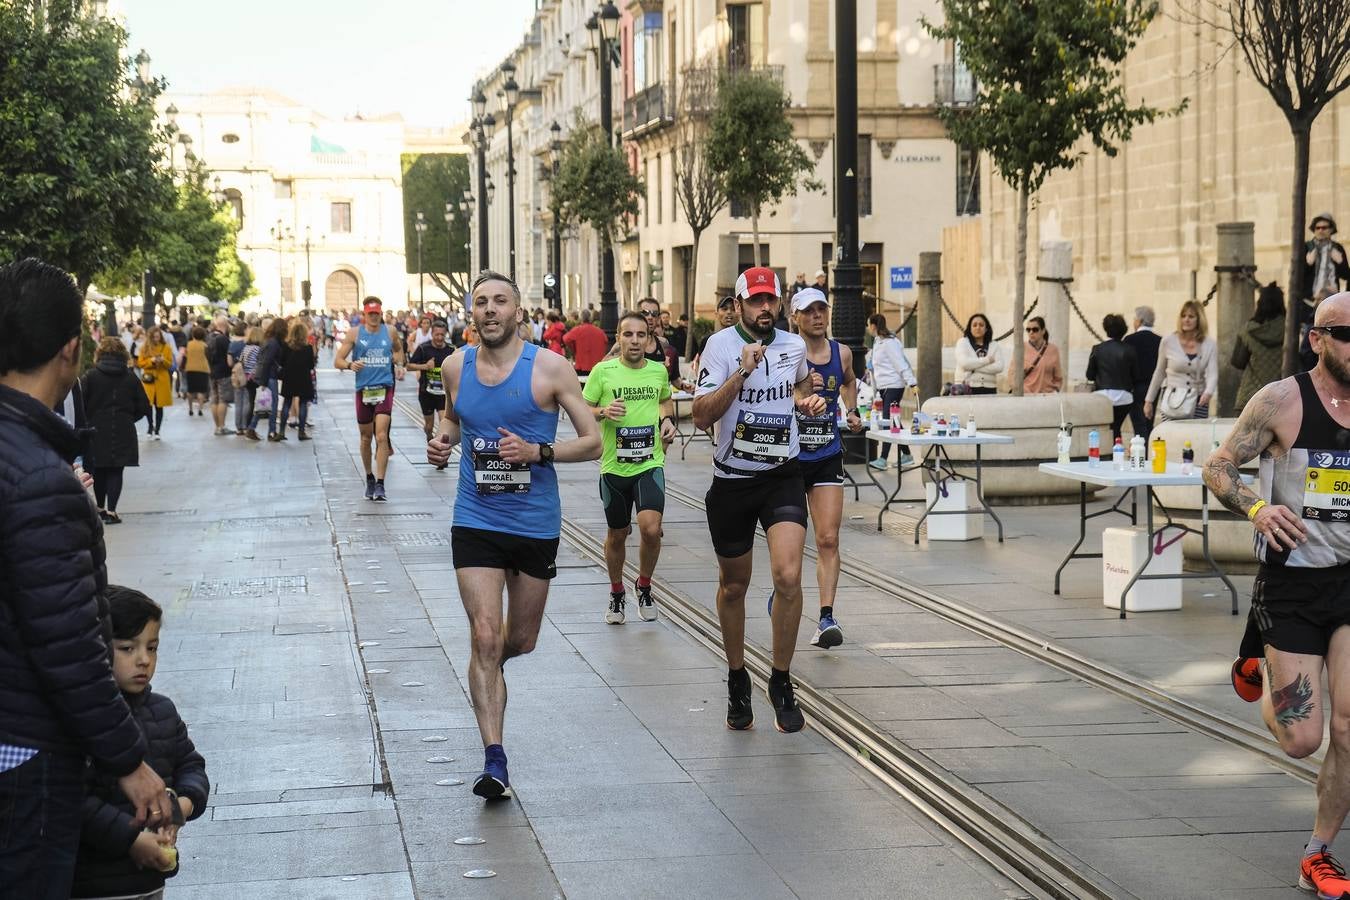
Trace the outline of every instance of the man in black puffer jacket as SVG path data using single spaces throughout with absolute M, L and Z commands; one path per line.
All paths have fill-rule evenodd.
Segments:
M 68 898 L 79 836 L 85 759 L 118 780 L 142 824 L 160 825 L 172 816 L 164 783 L 144 761 L 145 743 L 113 679 L 109 657 L 102 527 L 89 496 L 71 469 L 79 445 L 73 428 L 51 409 L 69 392 L 79 372 L 82 297 L 68 274 L 31 258 L 0 269 L 0 514 L 0 766 L 0 892 L 21 898 Z

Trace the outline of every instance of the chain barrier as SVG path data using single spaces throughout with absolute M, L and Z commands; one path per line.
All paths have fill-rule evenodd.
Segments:
M 1045 279 L 1060 283 L 1070 306 L 1094 340 L 1100 342 L 1104 340 L 1104 336 L 1097 331 L 1088 320 L 1078 305 L 1070 290 L 1068 284 L 1069 280 L 1063 279 Z
M 1006 339 L 1014 334 L 1020 326 L 1020 323 L 1011 327 L 1002 334 L 995 337 L 994 341 L 1001 341 Z M 1039 303 L 1039 295 L 1024 312 L 1022 319 L 1023 324 L 1028 319 Z
M 912 318 L 916 315 L 918 307 L 917 301 L 911 308 L 904 318 L 894 330 L 894 333 L 898 334 L 902 332 Z

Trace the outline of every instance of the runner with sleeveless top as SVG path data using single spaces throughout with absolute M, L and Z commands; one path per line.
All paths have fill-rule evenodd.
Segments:
M 470 694 L 485 750 L 484 771 L 475 781 L 472 792 L 486 799 L 512 796 L 502 736 L 507 695 L 503 666 L 511 658 L 531 652 L 537 640 L 559 545 L 561 514 L 555 463 L 596 459 L 602 449 L 598 427 L 583 398 L 576 374 L 564 356 L 543 351 L 519 338 L 520 294 L 517 285 L 504 275 L 484 270 L 471 288 L 472 315 L 481 343 L 449 357 L 441 369 L 448 400 L 436 437 L 428 443 L 427 458 L 434 465 L 445 466 L 456 443 L 461 450 L 450 550 L 459 590 L 470 626 L 471 656 L 468 674 Z M 559 408 L 568 414 L 578 437 L 555 444 Z
M 443 319 L 432 320 L 429 337 L 421 341 L 412 352 L 407 368 L 411 371 L 419 372 L 418 401 L 423 416 L 424 430 L 429 442 L 434 436 L 439 416 L 444 412 L 446 398 L 442 374 L 442 367 L 445 359 L 454 352 L 454 347 L 447 341 L 448 323 Z
M 404 360 L 403 343 L 382 320 L 382 301 L 377 297 L 366 297 L 363 306 L 365 320 L 361 327 L 351 328 L 335 354 L 334 366 L 339 370 L 355 371 L 355 398 L 356 418 L 360 432 L 360 452 L 366 475 L 365 499 L 379 501 L 387 500 L 384 481 L 391 452 L 390 431 L 396 378 L 402 380 Z M 375 444 L 373 467 L 371 448 L 372 439 Z
M 1326 900 L 1350 896 L 1350 878 L 1329 850 L 1350 811 L 1350 730 L 1343 726 L 1350 714 L 1350 293 L 1338 293 L 1321 302 L 1309 338 L 1319 360 L 1313 369 L 1265 386 L 1248 402 L 1224 444 L 1209 457 L 1204 470 L 1205 484 L 1228 509 L 1251 520 L 1260 567 L 1254 583 L 1247 627 L 1231 672 L 1235 691 L 1248 702 L 1260 701 L 1263 720 L 1287 756 L 1303 759 L 1322 746 L 1325 723 L 1330 722 L 1330 739 L 1316 789 L 1317 809 L 1312 835 L 1303 852 L 1299 885 Z M 1241 482 L 1239 467 L 1259 457 L 1260 496 Z
M 622 580 L 626 554 L 625 541 L 631 530 L 632 510 L 636 506 L 640 537 L 639 574 L 635 585 L 640 619 L 653 622 L 658 616 L 651 592 L 651 579 L 660 554 L 665 493 L 664 451 L 677 434 L 674 424 L 672 392 L 666 367 L 644 356 L 650 320 L 640 313 L 629 313 L 620 318 L 617 334 L 620 356 L 594 365 L 582 394 L 601 426 L 602 442 L 600 492 L 608 527 L 604 554 L 611 584 L 606 623 L 621 624 L 625 621 L 626 594 Z
M 736 294 L 740 315 L 736 325 L 713 334 L 702 353 L 693 410 L 695 428 L 717 427 L 713 461 L 715 475 L 706 496 L 706 513 L 720 572 L 717 606 L 728 667 L 728 728 L 744 731 L 753 725 L 750 679 L 744 667 L 745 596 L 752 572 L 756 524 L 765 527 L 777 600 L 772 611 L 772 669 L 767 690 L 779 732 L 796 732 L 805 724 L 789 674 L 801 617 L 801 567 L 805 541 L 806 501 L 799 461 L 799 435 L 795 411 L 817 417 L 827 409 L 826 399 L 814 393 L 803 338 L 774 328 L 782 290 L 773 270 L 756 266 L 737 279 Z
M 799 291 L 792 299 L 793 322 L 805 343 L 813 390 L 827 402 L 825 413 L 812 417 L 796 411 L 801 450 L 799 458 L 817 550 L 816 574 L 820 608 L 818 626 L 810 642 L 814 646 L 828 649 L 843 643 L 843 633 L 833 613 L 840 568 L 839 535 L 843 509 L 843 446 L 839 426 L 841 398 L 848 428 L 855 433 L 863 427 L 856 410 L 857 392 L 851 349 L 828 337 L 830 304 L 825 294 L 812 286 Z

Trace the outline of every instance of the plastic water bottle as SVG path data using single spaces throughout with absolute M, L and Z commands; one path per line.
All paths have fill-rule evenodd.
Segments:
M 891 434 L 898 434 L 901 430 L 901 408 L 899 402 L 892 402 L 889 408 L 889 425 Z
M 1096 468 L 1100 467 L 1100 436 L 1098 431 L 1094 429 L 1089 432 L 1088 439 L 1088 464 L 1090 468 Z
M 1123 446 L 1121 437 L 1118 437 L 1114 440 L 1112 452 L 1112 462 L 1114 471 L 1124 471 L 1126 467 L 1125 450 Z
M 934 423 L 934 435 L 938 437 L 945 437 L 947 434 L 947 423 L 944 415 L 939 414 Z
M 1189 440 L 1183 444 L 1182 459 L 1182 474 L 1188 476 L 1193 474 L 1194 464 L 1194 451 Z
M 948 421 L 948 435 L 956 437 L 963 436 L 961 421 L 958 415 L 953 414 Z
M 971 415 L 966 419 L 963 434 L 968 437 L 975 437 L 977 434 L 976 422 L 974 416 Z
M 1071 462 L 1071 433 L 1067 425 L 1062 424 L 1057 436 L 1057 462 L 1060 464 L 1067 464 Z
M 911 419 L 910 432 L 913 435 L 918 435 L 920 432 L 920 421 L 918 412 L 916 411 Z
M 882 415 L 882 401 L 879 397 L 873 401 L 869 426 L 870 430 L 880 430 Z
M 1166 442 L 1161 436 L 1155 436 L 1152 441 L 1152 471 L 1156 474 L 1163 474 L 1166 470 Z
M 1130 444 L 1129 455 L 1130 462 L 1129 469 L 1136 471 L 1143 471 L 1146 451 L 1144 438 L 1137 434 L 1132 437 Z

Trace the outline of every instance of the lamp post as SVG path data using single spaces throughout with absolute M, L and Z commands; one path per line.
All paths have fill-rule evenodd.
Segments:
M 552 220 L 551 248 L 552 252 L 552 271 L 555 281 L 553 292 L 553 309 L 562 310 L 562 287 L 560 229 L 559 218 L 555 210 Z M 551 138 L 549 147 L 552 175 L 551 190 L 556 192 L 562 151 L 561 127 L 555 120 L 550 128 Z
M 444 218 L 446 225 L 447 240 L 446 277 L 447 286 L 451 281 L 453 250 L 454 245 L 453 236 L 453 227 L 456 217 L 453 201 L 446 201 L 444 209 Z
M 600 82 L 601 126 L 607 146 L 613 146 L 612 87 L 612 52 L 611 43 L 616 37 L 620 18 L 620 14 L 613 2 L 604 2 L 585 24 L 593 45 L 598 51 Z M 613 341 L 618 323 L 618 308 L 615 284 L 615 264 L 612 244 L 608 237 L 602 237 L 601 298 L 601 326 L 609 339 Z
M 417 211 L 416 216 L 415 229 L 417 237 L 417 248 L 419 283 L 419 318 L 425 311 L 425 305 L 424 290 L 425 280 L 423 272 L 423 237 L 428 227 L 423 211 Z
M 502 93 L 502 103 L 507 132 L 507 183 L 509 274 L 513 282 L 516 280 L 516 242 L 514 189 L 515 179 L 513 140 L 513 112 L 518 99 L 519 91 L 518 85 L 513 76 L 516 70 L 515 65 L 508 60 L 501 67 L 501 71 L 506 77 Z
M 835 171 L 837 220 L 832 313 L 832 330 L 837 340 L 851 349 L 854 357 L 855 374 L 862 377 L 865 363 L 863 344 L 864 325 L 861 270 L 859 264 L 857 154 L 857 0 L 837 0 L 835 7 L 836 52 L 835 59 L 835 126 Z
M 270 231 L 277 244 L 276 250 L 278 261 L 279 295 L 279 310 L 284 316 L 285 310 L 284 306 L 285 300 L 285 280 L 283 260 L 284 244 L 293 241 L 294 233 L 289 227 L 285 227 L 282 219 L 278 219 L 274 227 Z
M 142 327 L 149 329 L 155 324 L 154 277 L 153 269 L 147 267 L 142 274 Z M 152 85 L 151 58 L 147 51 L 141 49 L 134 59 L 137 71 L 135 90 L 138 99 L 146 94 Z M 171 169 L 173 164 L 172 155 L 173 151 L 171 146 Z
M 311 227 L 307 225 L 305 228 L 305 242 L 304 242 L 306 261 L 306 278 L 302 284 L 302 297 L 307 309 L 312 298 L 311 242 Z
M 480 270 L 489 269 L 489 244 L 487 214 L 486 165 L 486 148 L 496 121 L 486 110 L 487 97 L 479 86 L 471 98 L 475 117 L 472 126 L 472 133 L 476 151 L 478 204 L 477 210 L 478 224 L 479 258 L 478 265 Z

